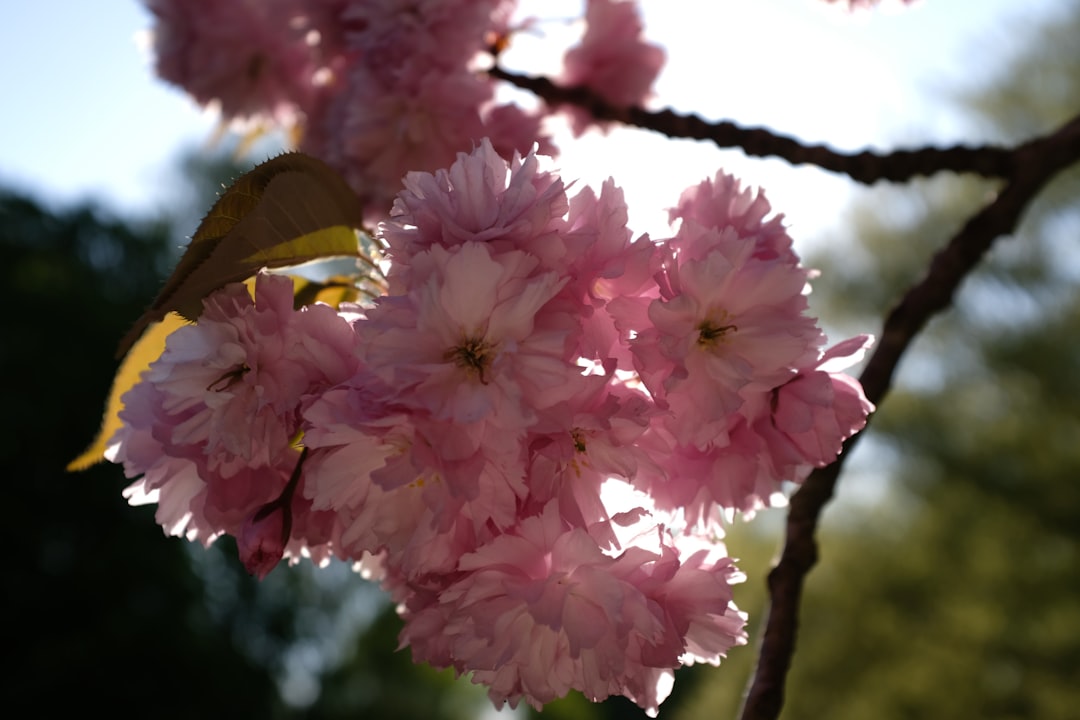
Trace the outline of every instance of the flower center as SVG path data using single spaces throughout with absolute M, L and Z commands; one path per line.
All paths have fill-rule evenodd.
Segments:
M 488 384 L 484 373 L 490 368 L 493 357 L 493 347 L 481 338 L 468 338 L 462 344 L 447 350 L 444 356 L 444 360 L 453 362 L 457 366 L 463 368 L 470 373 L 476 373 L 481 384 Z
M 206 390 L 209 392 L 221 392 L 227 390 L 233 385 L 241 380 L 245 374 L 252 369 L 245 364 L 242 364 L 232 370 L 227 371 L 214 381 L 207 386 Z
M 697 328 L 698 332 L 697 344 L 703 348 L 710 348 L 722 343 L 730 330 L 735 333 L 738 329 L 736 325 L 728 322 L 730 316 L 724 311 L 720 311 L 719 319 L 707 318 L 700 322 Z

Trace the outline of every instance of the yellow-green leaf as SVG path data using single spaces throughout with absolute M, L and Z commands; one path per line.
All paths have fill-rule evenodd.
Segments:
M 336 308 L 343 302 L 355 302 L 360 295 L 352 278 L 341 276 L 332 276 L 322 281 L 314 281 L 293 275 L 294 293 L 294 306 L 297 310 L 304 306 L 320 302 Z
M 358 198 L 339 175 L 322 161 L 298 152 L 289 152 L 261 164 L 242 176 L 224 192 L 201 223 L 174 271 L 152 304 L 121 342 L 118 355 L 122 356 L 149 324 L 174 311 L 191 321 L 201 314 L 203 298 L 227 284 L 245 280 L 263 268 L 280 268 L 336 256 L 356 256 L 360 252 L 356 231 L 362 224 L 362 207 Z

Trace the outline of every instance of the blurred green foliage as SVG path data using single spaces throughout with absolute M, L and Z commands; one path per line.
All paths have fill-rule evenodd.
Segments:
M 139 711 L 161 718 L 268 715 L 273 707 L 273 681 L 263 668 L 232 650 L 228 636 L 215 629 L 181 543 L 165 542 L 149 508 L 130 509 L 119 493 L 125 483 L 117 468 L 103 465 L 79 475 L 65 474 L 63 465 L 84 447 L 99 419 L 103 400 L 114 369 L 115 341 L 156 290 L 168 229 L 159 223 L 135 228 L 87 206 L 53 213 L 25 197 L 3 192 L 0 196 L 0 301 L 4 306 L 0 367 L 6 381 L 4 425 L 0 443 L 9 511 L 0 531 L 10 559 L 4 570 L 3 646 L 10 659 L 1 675 L 6 709 L 45 718 L 76 707 L 108 709 L 129 717 Z

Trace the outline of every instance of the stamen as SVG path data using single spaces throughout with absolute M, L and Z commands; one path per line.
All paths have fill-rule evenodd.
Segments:
M 585 453 L 587 449 L 584 432 L 580 428 L 576 428 L 571 431 L 571 434 L 575 449 L 579 453 Z
M 470 372 L 475 371 L 481 384 L 486 384 L 485 371 L 490 367 L 492 360 L 492 347 L 482 339 L 472 338 L 464 341 L 462 345 L 450 349 L 444 355 L 444 360 L 451 361 Z
M 711 347 L 723 341 L 729 331 L 736 332 L 738 329 L 735 324 L 721 324 L 727 317 L 727 313 L 721 312 L 721 321 L 715 321 L 710 318 L 703 320 L 698 326 L 698 333 L 697 344 L 702 347 Z
M 242 364 L 234 369 L 226 372 L 217 379 L 209 384 L 205 389 L 210 392 L 221 392 L 228 389 L 242 378 L 251 368 L 245 364 Z

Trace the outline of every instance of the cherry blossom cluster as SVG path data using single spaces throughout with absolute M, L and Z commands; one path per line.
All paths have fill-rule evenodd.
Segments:
M 188 91 L 200 104 L 217 106 L 226 120 L 287 126 L 300 133 L 300 149 L 328 162 L 343 175 L 366 202 L 374 220 L 382 219 L 405 172 L 444 167 L 481 137 L 488 137 L 504 157 L 529 151 L 536 143 L 546 155 L 556 152 L 542 121 L 553 110 L 544 106 L 529 109 L 496 99 L 495 83 L 483 70 L 511 35 L 535 24 L 529 19 L 513 21 L 516 0 L 144 0 L 155 17 L 153 40 L 158 75 Z M 639 105 L 646 99 L 665 58 L 662 49 L 643 40 L 635 3 L 616 0 L 587 0 L 586 29 L 579 44 L 567 51 L 562 84 L 587 87 L 619 105 Z M 572 115 L 579 134 L 592 122 L 581 112 Z
M 788 233 L 765 199 L 723 172 L 685 191 L 670 211 L 671 237 L 656 239 L 632 233 L 622 192 L 612 181 L 572 193 L 550 166 L 554 149 L 542 125 L 551 108 L 528 109 L 499 101 L 483 66 L 521 27 L 514 0 L 145 0 L 154 16 L 158 73 L 234 121 L 277 123 L 300 130 L 300 148 L 329 162 L 357 191 L 382 253 L 385 294 L 370 303 L 294 307 L 293 280 L 267 272 L 211 293 L 197 322 L 170 333 L 164 351 L 123 398 L 122 424 L 105 453 L 134 480 L 124 493 L 132 503 L 154 503 L 165 532 L 207 544 L 224 535 L 235 537 L 244 566 L 262 578 L 283 559 L 344 560 L 388 590 L 404 622 L 401 639 L 416 659 L 469 675 L 498 703 L 542 705 L 575 689 L 595 700 L 621 693 L 655 715 L 682 663 L 719 663 L 731 647 L 745 642 L 744 615 L 732 601 L 732 585 L 743 580 L 722 541 L 727 520 L 782 502 L 786 488 L 834 459 L 872 409 L 857 382 L 842 371 L 860 359 L 870 338 L 855 337 L 830 347 L 806 305 L 811 272 L 801 266 Z M 560 84 L 590 88 L 615 106 L 641 105 L 664 61 L 663 50 L 644 41 L 635 4 L 616 0 L 588 0 L 582 41 L 566 53 Z M 577 135 L 596 122 L 581 110 L 564 109 Z
M 409 173 L 376 237 L 387 253 L 386 294 L 371 303 L 294 307 L 291 279 L 262 272 L 250 292 L 245 284 L 231 284 L 207 297 L 201 317 L 169 335 L 163 354 L 124 397 L 123 423 L 106 454 L 136 480 L 125 492 L 132 502 L 154 502 L 165 531 L 207 544 L 224 534 L 235 536 L 246 567 L 263 577 L 284 557 L 347 560 L 387 588 L 405 621 L 401 637 L 416 660 L 454 669 L 489 687 L 494 702 L 544 704 L 576 688 L 593 700 L 622 693 L 653 714 L 671 689 L 674 669 L 688 662 L 718 663 L 731 647 L 745 642 L 744 615 L 733 604 L 731 586 L 742 579 L 722 544 L 725 518 L 767 507 L 815 467 L 830 463 L 872 410 L 858 383 L 840 371 L 858 359 L 869 338 L 857 337 L 825 350 L 825 336 L 806 308 L 809 271 L 800 265 L 789 236 L 766 200 L 723 173 L 685 191 L 671 212 L 671 238 L 632 237 L 624 196 L 612 181 L 570 195 L 562 179 L 534 152 L 505 161 L 487 139 L 444 170 Z

